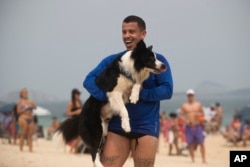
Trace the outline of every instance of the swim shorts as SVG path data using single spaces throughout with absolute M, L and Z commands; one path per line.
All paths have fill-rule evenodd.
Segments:
M 201 125 L 197 125 L 193 126 L 187 125 L 185 128 L 185 132 L 188 145 L 193 144 L 199 144 L 203 143 L 204 139 L 203 131 L 201 127 Z

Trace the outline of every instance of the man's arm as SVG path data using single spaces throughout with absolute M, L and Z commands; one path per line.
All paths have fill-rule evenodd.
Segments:
M 122 53 L 115 54 L 107 57 L 100 62 L 98 66 L 91 71 L 86 77 L 83 82 L 83 87 L 94 97 L 99 100 L 103 101 L 107 101 L 107 99 L 106 92 L 97 86 L 95 81 L 97 77 L 101 74 L 112 61 L 114 61 L 116 57 L 123 54 L 125 52 L 120 52 Z
M 155 75 L 158 86 L 150 89 L 147 89 L 143 88 L 140 93 L 140 98 L 146 101 L 158 101 L 166 99 L 171 99 L 173 92 L 173 83 L 171 70 L 169 64 L 165 58 L 161 55 L 160 56 L 158 53 L 157 58 L 161 61 L 167 66 L 167 70 L 161 74 Z
M 186 119 L 185 111 L 184 108 L 184 104 L 182 104 L 182 106 L 180 108 L 179 117 L 185 121 Z

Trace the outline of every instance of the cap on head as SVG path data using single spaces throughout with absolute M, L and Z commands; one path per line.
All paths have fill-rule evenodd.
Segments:
M 195 95 L 195 93 L 193 89 L 188 89 L 186 93 L 188 95 Z

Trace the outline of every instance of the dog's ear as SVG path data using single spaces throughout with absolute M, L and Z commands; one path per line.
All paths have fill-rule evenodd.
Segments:
M 143 55 L 140 53 L 144 53 L 147 49 L 146 45 L 143 40 L 140 40 L 137 44 L 133 51 L 132 55 L 131 56 L 131 57 L 135 57 L 134 58 L 138 56 L 139 55 Z
M 146 49 L 146 45 L 143 40 L 140 40 L 137 44 L 136 49 L 140 50 L 141 49 L 145 50 Z
M 152 51 L 153 46 L 152 45 L 146 48 L 149 50 Z

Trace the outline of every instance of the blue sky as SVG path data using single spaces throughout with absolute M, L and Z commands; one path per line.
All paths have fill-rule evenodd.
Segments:
M 1 81 L 0 88 L 0 97 L 11 91 L 20 89 L 24 87 L 57 96 L 62 99 L 68 99 L 72 88 L 77 87 L 85 94 L 82 83 L 87 73 L 97 65 L 102 58 L 125 49 L 121 39 L 121 23 L 125 17 L 132 14 L 140 16 L 146 21 L 147 31 L 146 44 L 154 46 L 153 50 L 166 56 L 172 69 L 175 91 L 184 91 L 189 88 L 194 88 L 206 81 L 210 81 L 224 85 L 228 90 L 232 90 L 250 87 L 249 67 L 250 57 L 250 1 L 246 0 L 237 1 L 231 0 L 159 0 L 150 1 L 140 0 L 135 1 L 131 0 L 123 1 L 111 0 L 106 2 L 95 0 L 88 1 L 74 0 L 70 1 L 62 0 L 43 0 L 31 1 L 25 0 L 21 1 L 9 0 L 10 1 L 0 1 L 0 74 Z

